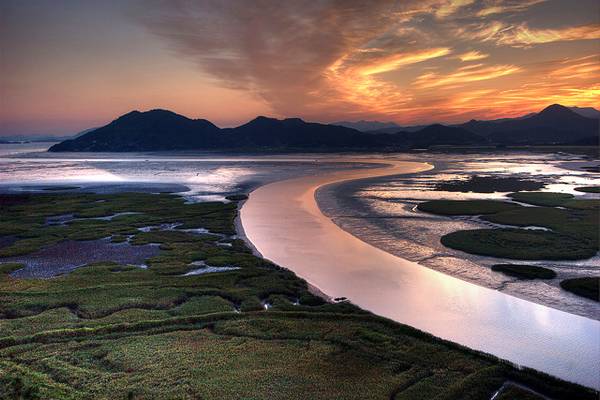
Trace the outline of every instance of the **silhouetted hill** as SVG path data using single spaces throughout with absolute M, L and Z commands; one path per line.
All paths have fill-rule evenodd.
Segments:
M 432 146 L 445 145 L 479 145 L 487 143 L 487 139 L 479 135 L 465 129 L 457 127 L 451 127 L 439 124 L 433 124 L 415 132 L 409 132 L 399 133 L 407 143 L 409 143 L 411 148 L 427 148 Z
M 592 107 L 569 107 L 569 109 L 578 114 L 584 117 L 589 118 L 600 119 L 600 111 Z
M 92 127 L 94 128 L 89 128 L 79 132 L 68 138 L 70 139 L 74 139 L 82 136 L 99 128 L 100 127 Z
M 244 149 L 250 150 L 271 149 L 299 149 L 380 147 L 379 138 L 355 130 L 339 126 L 305 122 L 297 118 L 292 118 L 281 120 L 261 116 L 239 127 L 222 129 L 203 119 L 193 120 L 169 111 L 161 110 L 153 110 L 146 112 L 133 111 L 119 118 L 107 125 L 87 133 L 79 137 L 64 141 L 50 148 L 51 152 L 68 151 L 113 151 L 118 152 L 135 151 Z
M 375 134 L 379 134 L 383 133 L 390 134 L 388 133 L 409 132 L 415 132 L 425 128 L 430 125 L 417 125 L 413 126 L 391 127 L 374 130 L 368 131 L 368 133 Z
M 290 118 L 281 120 L 260 116 L 245 124 L 235 128 L 222 129 L 222 133 L 225 143 L 236 143 L 235 147 L 262 148 L 292 148 L 296 149 L 329 147 L 334 148 L 370 147 L 378 145 L 376 139 L 354 129 L 339 126 L 316 123 L 309 123 L 297 118 Z
M 546 108 L 539 113 L 527 117 L 500 121 L 477 121 L 473 120 L 458 126 L 487 137 L 491 142 L 505 144 L 554 144 L 575 142 L 598 134 L 598 120 L 584 117 L 564 106 L 555 104 Z
M 389 130 L 393 130 L 393 132 L 384 132 L 387 133 L 392 133 L 404 130 L 402 127 L 393 122 L 370 121 L 364 120 L 357 121 L 341 121 L 332 123 L 329 125 L 334 125 L 341 126 L 358 130 L 364 132 L 384 130 L 383 129 Z
M 221 129 L 205 119 L 190 119 L 166 110 L 155 110 L 144 112 L 134 111 L 119 118 L 107 125 L 51 147 L 48 151 L 117 151 L 214 150 L 236 150 L 257 151 L 266 150 L 287 151 L 386 150 L 397 151 L 443 145 L 456 145 L 463 146 L 489 144 L 519 145 L 593 143 L 598 136 L 598 120 L 584 117 L 563 106 L 553 105 L 539 113 L 521 118 L 490 121 L 471 121 L 462 125 L 450 126 L 435 124 L 413 131 L 403 131 L 391 133 L 373 132 L 364 132 L 341 126 L 307 122 L 295 117 L 281 120 L 262 116 L 235 128 Z
M 121 152 L 136 151 L 180 150 L 194 148 L 207 148 L 216 147 L 218 143 L 219 128 L 208 121 L 203 119 L 193 120 L 166 110 L 153 110 L 145 112 L 133 111 L 120 117 L 106 126 L 94 130 L 74 139 L 64 141 L 51 147 L 49 151 L 57 152 L 62 151 L 117 151 Z
M 597 136 L 591 136 L 576 140 L 571 142 L 567 142 L 565 143 L 566 145 L 577 146 L 600 146 L 600 135 L 595 135 Z

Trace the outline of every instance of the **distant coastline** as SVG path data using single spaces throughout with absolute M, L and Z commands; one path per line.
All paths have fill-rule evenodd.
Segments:
M 167 110 L 133 111 L 122 116 L 105 126 L 87 131 L 50 147 L 49 152 L 144 152 L 186 150 L 215 151 L 302 152 L 376 151 L 389 152 L 423 150 L 441 147 L 464 146 L 499 148 L 514 146 L 556 145 L 561 146 L 598 146 L 598 119 L 586 117 L 566 107 L 554 104 L 535 114 L 511 119 L 484 121 L 473 120 L 463 124 L 450 126 L 435 124 L 406 130 L 387 128 L 365 132 L 346 126 L 306 122 L 298 118 L 277 119 L 260 116 L 241 126 L 221 129 L 206 119 L 190 119 Z

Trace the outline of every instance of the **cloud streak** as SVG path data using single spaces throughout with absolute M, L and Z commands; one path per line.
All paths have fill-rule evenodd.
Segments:
M 476 12 L 476 16 L 483 17 L 487 17 L 492 15 L 516 13 L 525 11 L 531 7 L 544 2 L 547 0 L 494 0 L 492 1 L 484 1 L 483 6 L 480 10 Z
M 458 57 L 461 61 L 466 62 L 480 60 L 489 57 L 489 54 L 487 54 L 477 51 L 470 51 L 459 55 Z
M 560 29 L 532 29 L 525 24 L 513 25 L 497 21 L 490 24 L 482 24 L 469 28 L 461 28 L 459 31 L 461 36 L 470 36 L 481 40 L 485 42 L 494 42 L 498 45 L 505 45 L 515 47 L 529 47 L 536 44 L 542 44 L 556 42 L 600 39 L 600 25 L 593 24 L 571 27 Z
M 429 73 L 420 76 L 415 80 L 414 85 L 420 88 L 429 88 L 452 85 L 462 85 L 467 83 L 494 79 L 519 72 L 521 70 L 518 66 L 510 65 L 484 66 L 483 64 L 476 64 L 462 67 L 455 71 L 448 74 Z

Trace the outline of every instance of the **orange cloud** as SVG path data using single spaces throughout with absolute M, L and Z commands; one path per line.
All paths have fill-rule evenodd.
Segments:
M 525 24 L 515 25 L 511 25 L 497 21 L 490 24 L 480 25 L 474 29 L 459 29 L 461 36 L 468 36 L 479 39 L 483 41 L 492 41 L 499 45 L 506 45 L 514 47 L 528 47 L 532 45 L 555 42 L 600 39 L 600 25 L 594 24 L 563 28 L 564 29 L 531 29 Z
M 493 80 L 466 83 L 457 90 L 451 86 L 435 86 L 428 90 L 424 88 L 414 88 L 414 100 L 409 103 L 404 115 L 410 116 L 417 123 L 425 111 L 435 119 L 458 122 L 473 118 L 488 119 L 519 116 L 529 112 L 538 111 L 549 104 L 556 103 L 567 105 L 589 106 L 596 107 L 600 106 L 600 72 L 594 62 L 597 58 L 597 54 L 573 59 L 566 59 L 533 65 L 528 68 L 524 68 L 512 78 L 508 86 L 504 80 L 502 84 L 494 84 Z M 567 73 L 571 74 L 569 78 L 559 79 Z
M 418 50 L 411 53 L 394 54 L 382 57 L 364 58 L 364 53 L 359 60 L 353 59 L 353 54 L 348 54 L 342 57 L 330 66 L 325 73 L 327 79 L 328 87 L 334 88 L 338 98 L 355 105 L 356 109 L 361 113 L 382 114 L 393 114 L 399 107 L 412 99 L 394 83 L 381 79 L 378 74 L 396 70 L 402 67 L 445 56 L 452 51 L 448 48 L 434 48 L 432 49 Z
M 420 76 L 415 80 L 414 85 L 419 88 L 431 88 L 436 87 L 461 84 L 492 79 L 519 72 L 522 68 L 512 65 L 500 65 L 487 67 L 482 64 L 476 64 L 462 67 L 450 74 L 427 73 Z
M 584 57 L 574 60 L 566 60 L 561 63 L 558 68 L 553 70 L 549 74 L 553 79 L 564 80 L 570 80 L 590 78 L 597 79 L 600 81 L 600 55 L 593 55 L 591 56 Z
M 435 11 L 435 16 L 438 18 L 444 18 L 457 12 L 461 8 L 473 4 L 476 0 L 449 0 L 449 1 L 440 5 Z
M 443 56 L 450 53 L 452 49 L 446 48 L 433 48 L 408 53 L 394 54 L 371 62 L 358 68 L 358 72 L 363 75 L 372 75 L 395 70 L 403 66 L 416 63 Z
M 486 17 L 490 15 L 511 13 L 524 11 L 534 5 L 545 2 L 547 0 L 519 0 L 515 1 L 498 0 L 491 2 L 485 3 L 484 7 L 477 12 L 475 16 L 482 17 Z
M 469 51 L 458 56 L 459 59 L 464 62 L 473 61 L 487 58 L 490 55 L 476 51 Z
M 459 122 L 474 118 L 481 119 L 489 119 L 519 116 L 529 112 L 538 111 L 549 104 L 556 103 L 571 105 L 599 107 L 600 103 L 600 72 L 598 72 L 597 55 L 569 59 L 565 59 L 525 66 L 501 65 L 488 66 L 481 64 L 469 65 L 444 74 L 440 72 L 422 74 L 403 87 L 393 83 L 374 79 L 368 83 L 362 91 L 349 85 L 349 92 L 343 94 L 344 98 L 349 99 L 369 110 L 372 115 L 380 114 L 402 123 L 426 123 L 434 121 Z M 497 82 L 495 78 L 511 76 L 510 81 L 504 80 Z M 569 78 L 559 79 L 567 74 Z

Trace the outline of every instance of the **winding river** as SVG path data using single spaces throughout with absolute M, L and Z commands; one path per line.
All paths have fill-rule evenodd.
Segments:
M 292 271 L 332 297 L 346 297 L 355 304 L 374 313 L 414 327 L 434 335 L 567 380 L 600 389 L 600 322 L 530 302 L 458 279 L 395 256 L 362 241 L 340 228 L 321 212 L 315 200 L 315 192 L 319 187 L 348 180 L 421 172 L 433 168 L 428 164 L 412 162 L 392 162 L 386 159 L 379 168 L 329 172 L 271 183 L 254 190 L 241 209 L 241 223 L 247 238 L 264 257 Z

